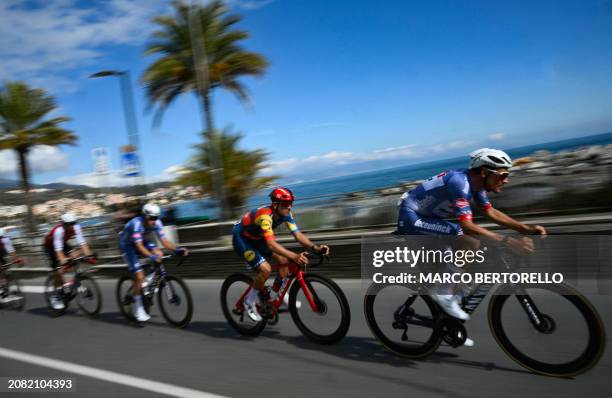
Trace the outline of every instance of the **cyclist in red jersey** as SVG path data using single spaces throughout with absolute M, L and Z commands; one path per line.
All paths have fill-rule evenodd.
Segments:
M 280 187 L 275 189 L 270 193 L 271 205 L 250 210 L 233 228 L 233 245 L 235 252 L 243 258 L 256 273 L 252 289 L 245 299 L 245 307 L 250 318 L 257 322 L 263 320 L 255 305 L 259 292 L 259 298 L 263 303 L 269 297 L 264 285 L 273 270 L 269 262 L 272 260 L 279 265 L 278 273 L 280 278 L 284 278 L 288 273 L 288 266 L 289 260 L 302 265 L 307 264 L 308 260 L 303 252 L 298 254 L 285 248 L 275 240 L 274 229 L 284 223 L 297 241 L 305 248 L 317 253 L 329 254 L 330 250 L 328 246 L 315 244 L 299 230 L 291 212 L 293 202 L 295 198 L 292 192 L 287 188 Z

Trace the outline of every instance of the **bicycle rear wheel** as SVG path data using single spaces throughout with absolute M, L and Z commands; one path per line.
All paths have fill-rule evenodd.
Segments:
M 44 291 L 45 300 L 48 308 L 53 316 L 59 316 L 63 315 L 68 307 L 69 301 L 65 299 L 65 295 L 63 294 L 62 287 L 56 288 L 54 285 L 54 274 L 50 274 L 47 278 L 45 282 Z M 58 309 L 53 308 L 52 304 L 52 300 L 53 296 L 62 301 L 64 305 L 64 308 Z
M 131 321 L 136 321 L 134 314 L 134 307 L 133 288 L 134 282 L 132 274 L 125 274 L 119 278 L 116 288 L 116 300 L 120 311 L 122 315 Z M 143 296 L 143 307 L 148 314 L 150 310 L 150 301 Z
M 80 275 L 78 282 L 78 286 L 76 287 L 76 301 L 79 308 L 89 316 L 94 317 L 99 313 L 102 305 L 102 297 L 99 286 L 94 279 L 86 275 Z
M 243 296 L 251 286 L 253 282 L 252 278 L 242 273 L 235 273 L 228 277 L 223 283 L 221 288 L 220 297 L 222 310 L 227 321 L 238 333 L 248 336 L 258 336 L 264 329 L 268 321 L 264 318 L 261 322 L 256 322 L 250 319 L 243 305 Z
M 412 289 L 402 285 L 394 285 L 372 284 L 364 298 L 364 312 L 367 323 L 374 336 L 388 349 L 400 355 L 415 359 L 425 358 L 435 352 L 442 342 L 443 336 L 435 325 L 435 321 L 439 316 L 439 309 L 428 295 L 420 295 Z
M 303 277 L 309 292 L 304 292 L 297 279 L 293 284 L 289 292 L 289 309 L 293 320 L 300 331 L 309 339 L 319 344 L 333 344 L 345 337 L 350 325 L 350 309 L 346 298 L 343 292 L 337 284 L 331 280 L 322 276 L 314 274 L 304 274 Z M 311 295 L 317 310 L 313 311 L 307 298 L 307 294 Z M 299 298 L 302 307 L 297 308 L 296 303 Z
M 601 318 L 590 302 L 576 290 L 567 285 L 554 285 L 518 286 L 505 285 L 496 291 L 489 304 L 489 324 L 493 335 L 500 346 L 510 357 L 522 366 L 536 373 L 559 377 L 571 377 L 586 372 L 596 364 L 602 356 L 605 345 L 605 331 Z M 534 314 L 539 318 L 539 323 L 534 323 Z
M 5 289 L 3 294 L 3 298 L 5 302 L 1 307 L 13 310 L 20 311 L 24 309 L 26 298 L 25 300 L 25 295 L 22 291 L 20 282 L 15 278 L 9 275 L 5 275 Z
M 161 312 L 166 321 L 174 326 L 181 328 L 185 328 L 189 324 L 193 314 L 193 302 L 191 294 L 185 282 L 180 278 L 168 274 L 160 284 L 159 289 L 157 294 Z

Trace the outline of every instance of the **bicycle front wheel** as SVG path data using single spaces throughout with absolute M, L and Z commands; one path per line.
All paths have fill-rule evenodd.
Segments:
M 440 345 L 443 337 L 436 326 L 436 320 L 439 316 L 439 309 L 428 295 L 420 295 L 414 290 L 402 285 L 372 284 L 364 298 L 364 313 L 368 326 L 375 337 L 388 349 L 400 355 L 413 359 L 425 358 L 435 352 Z
M 331 280 L 322 276 L 313 274 L 304 274 L 303 277 L 308 291 L 304 291 L 298 281 L 294 282 L 289 293 L 289 309 L 293 320 L 300 331 L 309 339 L 319 344 L 333 344 L 345 337 L 350 325 L 350 309 L 346 298 L 343 292 L 337 284 Z M 310 306 L 309 296 L 316 307 L 316 311 Z
M 536 373 L 559 377 L 571 377 L 585 372 L 594 366 L 602 356 L 605 344 L 605 331 L 601 318 L 589 301 L 574 289 L 567 285 L 553 285 L 521 286 L 503 285 L 493 296 L 489 305 L 489 325 L 496 340 L 506 354 L 522 366 Z
M 189 324 L 193 314 L 193 300 L 189 289 L 186 284 L 181 278 L 170 275 L 166 275 L 165 280 L 161 281 L 158 292 L 158 300 L 161 312 L 166 321 L 172 325 L 180 328 L 184 328 Z
M 99 313 L 102 305 L 102 297 L 100 289 L 95 280 L 89 276 L 84 275 L 79 277 L 78 286 L 76 286 L 76 301 L 79 308 L 89 316 L 94 317 Z

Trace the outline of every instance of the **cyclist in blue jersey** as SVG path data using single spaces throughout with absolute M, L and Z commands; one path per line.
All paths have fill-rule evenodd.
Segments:
M 403 195 L 399 203 L 399 213 L 396 233 L 403 234 L 437 235 L 458 236 L 461 244 L 468 248 L 477 249 L 481 240 L 505 244 L 516 253 L 528 253 L 534 251 L 533 241 L 527 237 L 517 239 L 498 234 L 474 223 L 471 202 L 475 202 L 483 211 L 485 216 L 493 222 L 527 235 L 546 235 L 546 229 L 539 225 L 525 225 L 493 207 L 487 196 L 487 192 L 499 193 L 504 185 L 508 183 L 509 169 L 513 166 L 510 158 L 504 151 L 487 148 L 482 148 L 470 153 L 469 169 L 452 170 L 441 173 L 424 181 L 417 187 Z M 469 315 L 461 309 L 459 303 L 460 297 L 452 293 L 452 286 L 445 286 L 436 294 L 431 296 L 445 312 L 454 317 L 464 320 L 469 319 Z M 473 345 L 473 340 L 467 339 L 465 345 Z
M 143 268 L 139 261 L 138 254 L 150 258 L 152 262 L 160 263 L 163 254 L 160 248 L 158 248 L 154 242 L 156 238 L 160 241 L 164 248 L 175 251 L 176 254 L 180 254 L 184 256 L 188 255 L 187 249 L 183 248 L 177 248 L 176 245 L 166 238 L 163 231 L 163 224 L 159 219 L 161 211 L 160 206 L 150 203 L 143 206 L 142 211 L 142 215 L 135 217 L 126 223 L 119 235 L 121 253 L 128 266 L 129 271 L 134 274 L 134 287 L 132 292 L 135 304 L 134 311 L 135 318 L 140 322 L 144 322 L 150 319 L 143 306 L 142 301 L 142 285 L 145 277 Z

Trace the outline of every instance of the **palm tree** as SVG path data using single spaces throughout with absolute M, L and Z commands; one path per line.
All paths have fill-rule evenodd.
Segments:
M 215 130 L 212 107 L 212 91 L 217 88 L 223 88 L 233 93 L 243 102 L 249 102 L 248 91 L 239 78 L 246 76 L 262 76 L 268 65 L 268 61 L 259 54 L 247 51 L 239 43 L 249 37 L 249 33 L 234 26 L 242 19 L 237 15 L 230 14 L 222 1 L 216 0 L 206 5 L 189 5 L 183 0 L 174 0 L 173 4 L 175 16 L 160 16 L 153 19 L 160 29 L 152 33 L 153 37 L 144 54 L 160 56 L 143 73 L 141 80 L 145 86 L 150 106 L 158 105 L 155 115 L 155 123 L 159 123 L 164 111 L 180 94 L 194 92 L 200 101 L 206 125 L 205 139 L 214 142 Z M 210 154 L 216 170 L 226 171 L 220 160 L 220 148 L 211 148 Z M 223 186 L 215 188 L 219 200 L 224 199 Z M 226 203 L 221 202 L 219 207 L 224 211 Z
M 62 116 L 45 119 L 47 115 L 57 107 L 55 98 L 41 89 L 34 89 L 22 82 L 8 82 L 0 92 L 0 150 L 14 150 L 18 158 L 22 187 L 26 195 L 25 200 L 28 211 L 27 223 L 29 230 L 33 230 L 31 207 L 29 195 L 30 187 L 30 171 L 28 166 L 27 157 L 32 148 L 39 145 L 48 145 L 52 146 L 65 145 L 74 145 L 78 138 L 70 131 L 60 127 L 61 123 L 68 122 L 70 118 Z
M 224 184 L 228 189 L 226 199 L 234 215 L 236 210 L 245 204 L 248 198 L 258 191 L 268 186 L 279 177 L 275 176 L 259 176 L 268 158 L 268 154 L 262 150 L 247 150 L 239 149 L 238 145 L 243 136 L 239 133 L 232 133 L 226 128 L 221 133 L 215 134 L 213 139 L 219 142 L 213 142 L 209 141 L 197 146 L 197 153 L 192 159 L 184 174 L 175 181 L 181 185 L 198 185 L 204 188 L 205 192 L 215 195 L 212 183 L 212 175 L 211 145 L 215 145 L 220 148 L 221 158 L 225 167 Z

